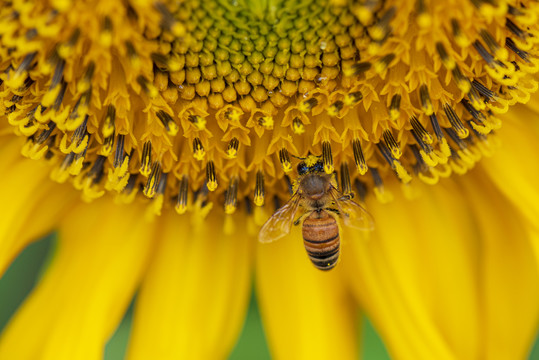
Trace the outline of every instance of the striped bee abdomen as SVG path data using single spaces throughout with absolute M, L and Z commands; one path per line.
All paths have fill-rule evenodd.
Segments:
M 310 259 L 316 268 L 323 270 L 330 270 L 335 266 L 339 258 L 340 244 L 339 230 L 336 220 L 325 211 L 315 212 L 307 217 L 303 223 L 302 230 L 305 248 Z

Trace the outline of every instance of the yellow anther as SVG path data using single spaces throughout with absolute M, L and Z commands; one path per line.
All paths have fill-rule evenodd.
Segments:
M 62 86 L 58 84 L 53 88 L 49 89 L 42 98 L 41 101 L 42 106 L 47 108 L 51 106 L 54 102 L 58 96 L 62 87 Z
M 470 121 L 470 123 L 469 123 L 472 128 L 479 133 L 484 135 L 488 135 L 492 130 L 486 123 L 484 125 L 480 125 L 474 122 L 475 121 Z
M 399 178 L 402 182 L 407 183 L 411 181 L 412 179 L 411 175 L 408 172 L 398 160 L 394 160 L 392 166 L 396 173 Z
M 237 157 L 238 150 L 239 146 L 239 140 L 236 138 L 232 138 L 229 142 L 227 147 L 226 154 L 229 159 L 232 159 Z
M 238 111 L 234 109 L 230 109 L 226 111 L 225 115 L 226 119 L 227 119 L 232 122 L 239 122 L 239 121 L 241 117 L 241 113 Z
M 360 91 L 356 91 L 356 92 L 349 93 L 343 98 L 344 105 L 349 106 L 353 106 L 363 99 L 363 96 L 361 92 Z
M 206 185 L 209 191 L 214 191 L 218 188 L 218 184 L 215 171 L 215 166 L 213 161 L 209 161 L 206 165 Z
M 429 167 L 433 167 L 437 165 L 437 159 L 430 155 L 434 155 L 432 152 L 428 154 L 422 149 L 419 151 L 422 159 Z
M 300 135 L 304 133 L 305 131 L 305 127 L 304 125 L 298 117 L 295 117 L 292 123 L 292 129 L 295 134 Z
M 202 143 L 200 139 L 198 137 L 193 140 L 193 156 L 196 160 L 200 161 L 204 159 L 206 153 Z
M 259 169 L 256 174 L 255 188 L 254 193 L 254 204 L 257 206 L 263 206 L 264 204 L 265 189 L 264 186 L 264 178 L 263 174 Z
M 152 169 L 145 186 L 143 190 L 143 194 L 147 197 L 149 198 L 153 198 L 155 196 L 162 172 L 161 167 L 158 162 L 155 162 L 152 167 Z
M 432 17 L 430 14 L 426 13 L 421 13 L 416 17 L 416 21 L 420 28 L 427 28 L 431 26 L 432 24 Z
M 200 116 L 196 115 L 189 115 L 188 120 L 194 125 L 197 130 L 201 131 L 205 129 L 206 127 L 206 119 Z
M 353 152 L 354 156 L 354 160 L 359 173 L 363 175 L 367 172 L 368 168 L 364 157 L 359 139 L 354 139 L 352 142 Z
M 331 146 L 329 142 L 327 141 L 323 141 L 322 144 L 322 157 L 324 172 L 327 174 L 332 174 L 334 171 L 333 159 L 332 155 Z
M 398 144 L 392 134 L 390 130 L 385 130 L 383 133 L 383 137 L 386 145 L 395 159 L 399 159 L 402 155 L 402 152 Z
M 422 173 L 424 172 L 419 172 L 418 175 L 419 179 L 420 179 L 424 182 L 430 185 L 435 185 L 439 180 L 439 176 L 437 172 L 427 171 L 429 172 Z
M 224 209 L 226 214 L 230 215 L 234 213 L 236 211 L 237 207 L 237 201 L 238 183 L 238 179 L 237 177 L 233 177 L 230 181 L 229 186 L 225 192 L 225 196 Z
M 264 128 L 269 130 L 273 129 L 274 123 L 274 121 L 272 116 L 263 116 L 258 119 L 258 124 Z
M 78 157 L 76 157 L 69 167 L 69 174 L 73 176 L 75 176 L 79 175 L 82 170 L 84 163 L 84 157 L 80 156 Z
M 175 209 L 178 214 L 183 214 L 187 211 L 188 205 L 188 177 L 184 175 L 180 181 L 178 197 Z
M 394 200 L 393 199 L 393 195 L 387 190 L 382 186 L 376 186 L 373 190 L 375 195 L 377 199 L 380 203 L 385 204 L 389 203 Z
M 330 106 L 329 106 L 327 110 L 327 114 L 330 116 L 338 116 L 341 109 L 343 108 L 344 104 L 342 101 L 337 101 Z
M 315 98 L 311 98 L 301 102 L 298 107 L 299 110 L 305 113 L 309 113 L 312 109 L 314 107 L 318 104 L 318 100 Z
M 281 165 L 282 168 L 285 173 L 289 173 L 292 169 L 292 166 L 290 160 L 289 154 L 287 150 L 288 149 L 282 148 L 279 152 L 279 158 Z

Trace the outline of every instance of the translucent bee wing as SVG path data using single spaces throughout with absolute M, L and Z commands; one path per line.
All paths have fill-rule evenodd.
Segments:
M 261 243 L 267 243 L 275 241 L 283 237 L 289 233 L 296 214 L 298 210 L 300 197 L 296 193 L 289 201 L 275 212 L 264 224 L 259 232 L 258 239 Z
M 330 191 L 332 197 L 340 212 L 345 225 L 354 228 L 362 230 L 370 231 L 374 229 L 374 219 L 363 207 L 347 197 L 342 195 L 337 189 L 333 188 Z

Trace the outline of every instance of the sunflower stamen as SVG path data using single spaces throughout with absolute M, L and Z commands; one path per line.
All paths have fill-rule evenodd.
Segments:
M 178 125 L 177 125 L 169 114 L 161 110 L 156 113 L 156 114 L 159 119 L 163 124 L 167 132 L 170 136 L 174 136 L 178 133 L 179 129 Z
M 512 21 L 508 18 L 506 18 L 506 27 L 516 36 L 522 41 L 526 41 L 529 35 L 528 33 L 522 30 Z
M 524 61 L 529 63 L 530 61 L 528 52 L 522 50 L 518 48 L 514 41 L 510 38 L 506 38 L 505 46 L 508 48 L 520 57 Z
M 305 131 L 305 127 L 302 121 L 297 117 L 295 117 L 292 122 L 292 129 L 295 134 L 300 135 L 304 133 Z
M 355 138 L 352 142 L 353 152 L 354 156 L 354 160 L 357 168 L 360 175 L 364 175 L 368 170 L 368 169 L 363 152 L 361 146 L 360 140 Z
M 164 199 L 168 176 L 168 173 L 162 173 L 158 183 L 156 191 L 154 196 L 152 199 L 151 204 L 149 210 L 152 212 L 148 214 L 153 214 L 158 216 L 161 215 L 161 211 L 164 203 Z
M 431 99 L 430 98 L 427 86 L 423 84 L 423 85 L 420 86 L 420 99 L 422 106 L 423 111 L 425 115 L 430 116 L 434 111 Z
M 374 41 L 380 41 L 386 37 L 391 31 L 390 22 L 395 15 L 397 11 L 395 7 L 390 7 L 381 17 L 369 30 L 369 34 Z
M 315 98 L 311 98 L 301 102 L 298 108 L 301 112 L 307 113 L 311 112 L 314 107 L 318 105 L 318 100 Z
M 196 160 L 201 161 L 203 160 L 206 154 L 205 150 L 201 141 L 200 138 L 196 137 L 193 140 L 193 146 L 192 144 L 193 150 L 193 156 Z
M 343 195 L 348 195 L 352 194 L 352 190 L 351 181 L 348 163 L 347 162 L 343 162 L 342 164 L 341 162 L 340 173 L 341 183 L 341 187 L 340 189 Z
M 423 156 L 415 145 L 411 145 L 411 149 L 413 154 L 416 159 L 416 163 L 414 166 L 414 170 L 419 178 L 424 182 L 430 185 L 433 185 L 437 183 L 439 179 L 437 173 L 431 171 L 431 166 L 424 162 Z
M 504 61 L 506 61 L 508 57 L 508 53 L 506 49 L 502 47 L 500 47 L 489 32 L 484 29 L 480 29 L 480 35 L 483 40 L 486 44 L 487 46 L 497 59 Z
M 472 86 L 488 101 L 494 100 L 496 98 L 496 94 L 495 93 L 480 82 L 478 80 L 474 79 L 472 82 Z
M 392 132 L 388 130 L 384 130 L 383 134 L 383 138 L 387 147 L 391 152 L 392 156 L 396 159 L 398 159 L 402 156 L 402 152 L 397 142 L 393 136 Z
M 228 142 L 226 153 L 228 158 L 231 159 L 236 158 L 238 153 L 239 146 L 240 144 L 238 139 L 234 137 Z
M 144 92 L 152 99 L 156 98 L 157 97 L 159 93 L 157 88 L 142 75 L 137 76 L 137 82 L 141 87 Z
M 254 204 L 257 206 L 263 206 L 265 201 L 264 199 L 265 197 L 264 176 L 262 172 L 263 171 L 258 170 L 256 174 L 256 177 L 254 193 Z
M 237 176 L 235 176 L 230 179 L 229 185 L 225 193 L 224 209 L 226 214 L 231 215 L 236 211 L 237 205 L 238 183 L 239 181 Z
M 403 183 L 407 183 L 411 181 L 411 177 L 400 161 L 394 157 L 384 142 L 378 142 L 377 145 L 378 149 L 392 169 L 393 169 L 397 176 Z
M 326 174 L 331 174 L 334 172 L 333 159 L 330 142 L 328 141 L 323 141 L 322 144 L 322 158 L 324 170 Z
M 74 49 L 73 49 L 79 39 L 81 32 L 79 28 L 76 28 L 70 38 L 68 42 L 60 44 L 57 49 L 58 56 L 63 59 L 65 59 L 72 55 Z
M 395 59 L 396 55 L 392 53 L 387 55 L 386 55 L 379 60 L 374 64 L 374 68 L 377 74 L 382 74 L 389 66 L 391 62 Z
M 212 161 L 208 161 L 206 165 L 206 185 L 209 191 L 214 191 L 216 190 L 218 185 L 216 175 L 214 162 Z
M 451 70 L 453 77 L 454 80 L 457 86 L 463 93 L 467 93 L 469 92 L 471 87 L 471 83 L 469 79 L 463 75 L 459 67 L 455 65 L 455 68 Z
M 410 122 L 414 131 L 421 140 L 423 142 L 426 144 L 433 144 L 434 140 L 432 136 L 419 121 L 415 116 L 410 117 Z M 434 113 L 430 115 L 434 115 Z
M 206 119 L 198 115 L 189 115 L 188 118 L 189 121 L 193 124 L 196 129 L 200 131 L 205 129 L 206 127 Z
M 33 52 L 25 56 L 17 69 L 13 74 L 12 71 L 6 71 L 8 75 L 7 79 L 5 81 L 6 85 L 11 89 L 19 89 L 23 85 L 26 80 L 28 75 L 28 71 L 30 68 L 33 61 L 37 54 L 37 52 Z
M 150 175 L 147 180 L 146 184 L 143 190 L 143 194 L 147 197 L 149 198 L 153 198 L 155 196 L 159 182 L 161 177 L 162 171 L 161 165 L 157 161 L 152 165 L 152 169 Z
M 452 107 L 448 104 L 443 104 L 444 111 L 452 127 L 455 131 L 459 138 L 463 139 L 468 137 L 469 133 L 468 129 L 464 127 L 460 119 L 455 112 Z
M 400 110 L 401 96 L 400 94 L 396 94 L 392 96 L 390 105 L 389 110 L 389 117 L 391 121 L 395 121 L 399 119 L 400 115 Z
M 291 163 L 289 154 L 286 148 L 282 148 L 279 152 L 279 159 L 282 168 L 285 173 L 289 173 L 292 169 L 292 165 Z
M 189 185 L 188 176 L 184 175 L 183 175 L 180 181 L 179 187 L 179 191 L 176 204 L 175 209 L 178 214 L 183 214 L 187 211 L 188 205 L 188 201 Z
M 376 197 L 381 203 L 387 203 L 392 201 L 392 194 L 388 191 L 386 190 L 382 179 L 377 168 L 371 168 L 370 171 L 375 186 L 373 190 Z
M 363 95 L 360 91 L 356 91 L 356 92 L 349 93 L 344 97 L 343 101 L 346 106 L 351 107 L 355 106 L 356 105 L 363 99 Z
M 150 141 L 146 141 L 143 146 L 143 149 L 141 159 L 141 164 L 139 170 L 139 171 L 143 176 L 147 177 L 151 174 L 152 168 L 151 170 L 152 162 L 152 145 Z

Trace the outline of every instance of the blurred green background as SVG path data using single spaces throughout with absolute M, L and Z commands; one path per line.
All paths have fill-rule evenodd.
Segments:
M 13 263 L 0 280 L 0 331 L 4 328 L 12 315 L 24 300 L 36 283 L 51 257 L 55 244 L 55 236 L 51 235 L 35 243 L 31 244 Z M 249 310 L 240 339 L 230 357 L 231 360 L 255 359 L 260 360 L 270 359 L 269 351 L 264 336 L 261 320 L 254 295 L 252 296 Z M 388 360 L 389 356 L 382 342 L 367 319 L 362 319 L 361 323 L 362 329 L 361 334 L 362 354 L 362 360 Z M 107 345 L 105 351 L 105 360 L 116 360 L 123 359 L 129 336 L 132 318 L 132 303 L 123 320 Z M 529 360 L 539 360 L 539 337 L 530 355 Z

